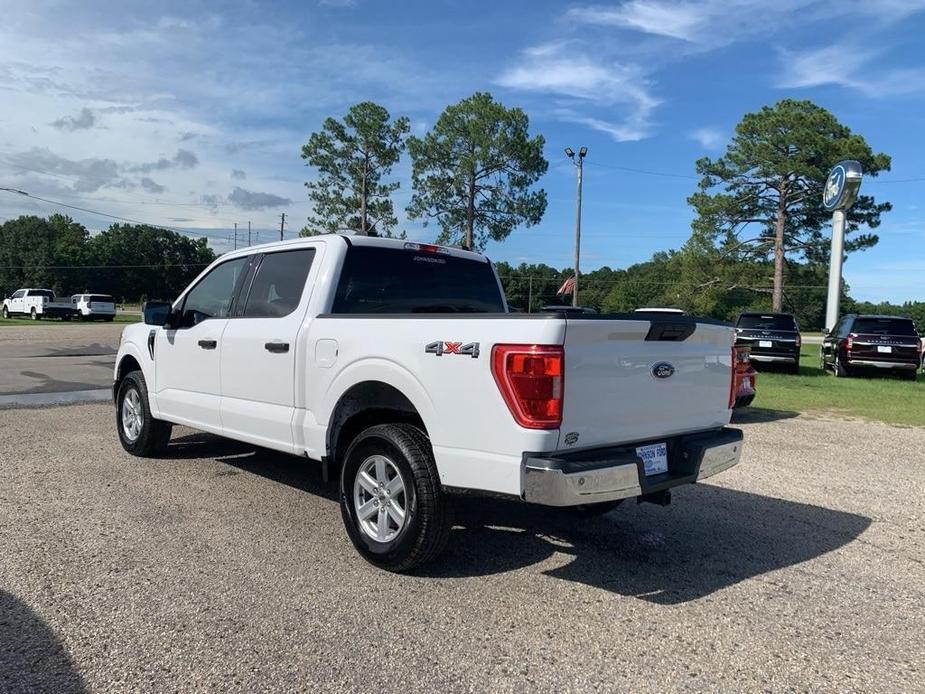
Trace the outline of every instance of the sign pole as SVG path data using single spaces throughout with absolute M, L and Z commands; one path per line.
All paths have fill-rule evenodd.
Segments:
M 832 234 L 825 325 L 826 332 L 833 330 L 839 319 L 840 301 L 842 286 L 842 269 L 844 257 L 844 242 L 847 210 L 855 203 L 862 179 L 862 170 L 859 161 L 848 160 L 837 163 L 830 172 L 823 191 L 823 207 L 833 213 L 832 222 Z
M 825 326 L 827 330 L 831 330 L 838 321 L 839 317 L 842 277 L 842 269 L 844 253 L 845 217 L 845 210 L 838 209 L 833 212 L 832 234 L 826 315 Z

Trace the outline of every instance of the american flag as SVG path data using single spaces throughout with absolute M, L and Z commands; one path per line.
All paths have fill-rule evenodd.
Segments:
M 575 287 L 575 277 L 573 276 L 566 279 L 558 290 L 556 294 L 561 295 L 573 294 Z

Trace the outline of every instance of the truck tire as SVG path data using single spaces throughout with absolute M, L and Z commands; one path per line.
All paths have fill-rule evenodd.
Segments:
M 30 315 L 31 319 L 34 321 L 38 320 L 38 315 L 34 306 L 31 308 Z
M 387 571 L 404 572 L 434 560 L 443 550 L 448 540 L 452 522 L 451 500 L 442 490 L 429 439 L 417 427 L 406 424 L 382 424 L 365 429 L 349 446 L 342 466 L 340 488 L 342 517 L 348 535 L 359 553 L 370 563 Z
M 155 457 L 164 451 L 170 438 L 172 428 L 172 424 L 154 418 L 151 414 L 148 401 L 148 395 L 145 380 L 141 371 L 135 370 L 126 375 L 119 385 L 116 406 L 116 427 L 122 447 L 130 454 L 141 457 Z
M 113 315 L 109 316 L 106 316 L 105 319 L 107 322 L 111 322 L 114 320 L 115 316 Z
M 3 306 L 2 310 L 2 314 L 4 319 L 9 319 L 10 317 L 10 313 L 7 306 Z
M 833 374 L 837 377 L 851 377 L 851 372 L 847 366 L 843 366 L 840 358 L 836 354 L 833 369 Z

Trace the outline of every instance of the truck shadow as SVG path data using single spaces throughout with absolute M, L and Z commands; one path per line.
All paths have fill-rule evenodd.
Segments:
M 63 645 L 45 621 L 23 602 L 0 588 L 0 691 L 12 694 L 39 692 L 54 692 L 62 694 L 76 694 L 88 691 L 85 683 Z
M 320 464 L 259 447 L 206 433 L 196 433 L 172 438 L 165 456 L 170 459 L 188 459 L 211 458 L 232 468 L 216 474 L 223 475 L 236 472 L 248 472 L 333 501 L 338 501 L 339 497 L 335 484 L 323 482 Z
M 460 505 L 447 552 L 436 564 L 419 573 L 436 578 L 483 576 L 520 569 L 562 554 L 572 559 L 544 572 L 548 576 L 580 583 L 659 604 L 677 604 L 700 598 L 745 580 L 818 557 L 850 543 L 868 527 L 872 520 L 863 516 L 715 486 L 699 485 L 675 491 L 673 505 L 662 508 L 628 502 L 602 518 L 577 518 L 564 511 L 493 500 L 465 499 Z
M 765 423 L 798 417 L 800 413 L 796 411 L 771 409 L 752 406 L 734 410 L 732 416 L 731 423 L 735 424 L 742 423 Z
M 849 544 L 868 528 L 872 521 L 864 516 L 702 483 L 674 490 L 674 502 L 665 508 L 628 501 L 604 517 L 579 517 L 567 511 L 490 498 L 457 497 L 456 520 L 446 552 L 433 564 L 415 571 L 415 576 L 446 579 L 486 576 L 522 569 L 551 560 L 558 565 L 543 572 L 553 578 L 580 583 L 659 604 L 671 605 L 695 600 L 748 579 L 811 560 Z M 206 434 L 176 437 L 171 443 L 167 458 L 213 458 L 233 470 L 252 473 L 337 503 L 336 483 L 323 483 L 319 464 Z M 339 513 L 330 521 L 339 523 Z

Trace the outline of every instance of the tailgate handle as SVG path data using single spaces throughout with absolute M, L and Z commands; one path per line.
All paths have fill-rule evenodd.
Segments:
M 652 320 L 649 330 L 645 338 L 646 341 L 684 341 L 693 334 L 696 328 L 696 323 L 692 319 L 674 318 L 667 320 Z

